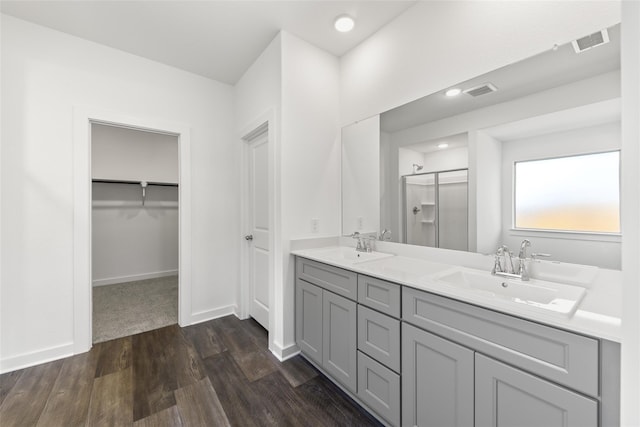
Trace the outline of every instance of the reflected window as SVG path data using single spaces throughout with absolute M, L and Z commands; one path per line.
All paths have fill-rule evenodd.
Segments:
M 515 162 L 514 226 L 519 229 L 532 229 L 562 231 L 605 233 L 620 233 L 620 151 L 608 152 L 530 161 Z

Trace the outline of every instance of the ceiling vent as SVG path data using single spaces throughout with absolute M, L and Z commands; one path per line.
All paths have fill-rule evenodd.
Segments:
M 576 40 L 572 41 L 572 45 L 576 53 L 580 53 L 601 45 L 605 44 L 609 42 L 609 37 L 607 29 L 605 29 L 600 31 L 586 36 Z
M 497 89 L 493 84 L 489 83 L 487 83 L 468 89 L 464 90 L 463 93 L 476 97 L 497 91 Z

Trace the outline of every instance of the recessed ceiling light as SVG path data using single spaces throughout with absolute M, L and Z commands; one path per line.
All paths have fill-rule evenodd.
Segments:
M 463 91 L 459 88 L 451 88 L 445 92 L 445 95 L 448 97 L 453 97 L 458 95 Z
M 355 23 L 354 19 L 350 16 L 345 14 L 346 15 L 341 15 L 337 17 L 334 24 L 335 29 L 340 32 L 347 32 L 351 31 L 354 27 Z
M 450 145 L 447 143 L 441 143 L 436 146 L 440 149 L 442 149 L 446 148 Z

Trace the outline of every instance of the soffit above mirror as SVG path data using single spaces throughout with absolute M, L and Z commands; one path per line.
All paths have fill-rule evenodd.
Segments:
M 464 90 L 490 83 L 496 87 L 497 91 L 475 97 L 464 93 L 454 97 L 448 97 L 444 94 L 447 88 L 435 94 L 424 97 L 383 113 L 381 117 L 381 131 L 386 132 L 394 132 L 493 105 L 509 101 L 620 69 L 620 25 L 608 28 L 609 42 L 580 53 L 576 53 L 571 43 L 563 45 L 522 61 L 504 67 L 454 86 Z

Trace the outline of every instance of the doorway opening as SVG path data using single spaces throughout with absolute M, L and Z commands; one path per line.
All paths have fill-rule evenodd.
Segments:
M 98 123 L 91 123 L 91 187 L 92 317 L 92 342 L 96 343 L 139 333 L 178 323 L 178 265 L 179 231 L 178 202 L 179 191 L 178 156 L 178 136 L 171 134 L 154 132 Z
M 92 347 L 93 337 L 92 329 L 93 305 L 92 240 L 92 148 L 92 126 L 98 124 L 127 129 L 174 136 L 178 141 L 178 272 L 178 324 L 183 327 L 192 323 L 191 282 L 191 172 L 190 127 L 186 124 L 159 119 L 135 117 L 98 109 L 77 106 L 74 110 L 73 158 L 74 214 L 73 228 L 74 232 L 73 269 L 74 273 L 73 324 L 74 329 L 73 350 L 74 354 L 86 352 Z M 138 199 L 142 196 L 142 187 L 139 182 L 131 185 L 137 189 Z

